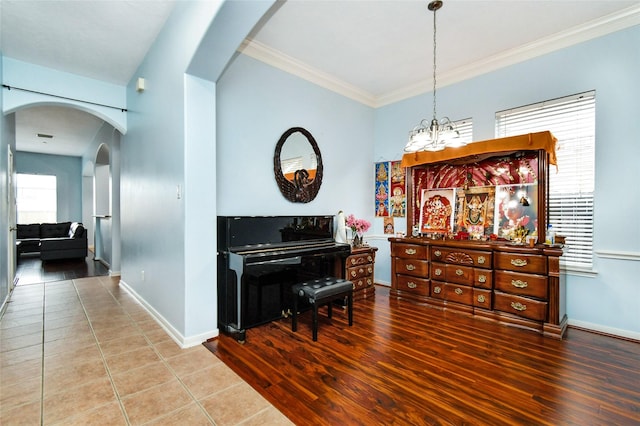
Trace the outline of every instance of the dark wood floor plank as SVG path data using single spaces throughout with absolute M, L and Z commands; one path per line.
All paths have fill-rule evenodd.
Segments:
M 333 318 L 326 318 L 326 310 L 321 310 L 318 343 L 311 340 L 311 312 L 300 313 L 298 332 L 291 333 L 291 318 L 282 319 L 247 331 L 247 341 L 243 346 L 224 334 L 206 345 L 251 385 L 295 423 L 301 425 L 350 425 L 489 424 L 494 425 L 533 424 L 537 425 L 640 424 L 640 343 L 599 335 L 570 327 L 563 341 L 543 337 L 536 333 L 408 302 L 389 298 L 388 288 L 379 286 L 373 299 L 359 300 L 354 305 L 354 325 L 349 328 L 345 311 L 335 306 Z

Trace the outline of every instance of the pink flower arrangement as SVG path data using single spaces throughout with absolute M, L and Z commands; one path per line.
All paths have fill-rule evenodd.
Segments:
M 354 215 L 350 214 L 346 220 L 346 225 L 355 233 L 359 235 L 367 231 L 371 227 L 371 223 L 364 219 L 356 219 Z

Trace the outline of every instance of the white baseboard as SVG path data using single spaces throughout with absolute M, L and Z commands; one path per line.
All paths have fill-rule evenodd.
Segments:
M 601 325 L 583 321 L 568 319 L 568 325 L 605 334 L 607 334 L 624 338 L 640 341 L 640 332 L 635 332 Z
M 167 333 L 182 349 L 184 349 L 198 345 L 211 338 L 217 337 L 219 334 L 219 330 L 215 329 L 198 335 L 185 337 L 177 330 L 158 312 L 150 305 L 125 282 L 120 279 L 119 284 L 135 298 L 147 311 L 151 316 Z

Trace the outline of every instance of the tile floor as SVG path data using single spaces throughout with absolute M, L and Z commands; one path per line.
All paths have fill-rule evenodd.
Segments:
M 53 282 L 19 285 L 15 289 L 0 324 L 0 424 L 5 425 L 142 425 L 197 425 L 204 424 L 227 425 L 288 425 L 292 423 L 202 345 L 182 350 L 134 299 L 118 285 L 118 277 L 99 276 Z

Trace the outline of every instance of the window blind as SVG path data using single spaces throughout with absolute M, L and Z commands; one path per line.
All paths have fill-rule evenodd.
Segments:
M 503 111 L 496 112 L 496 137 L 503 137 L 548 130 L 558 139 L 556 150 L 558 168 L 551 166 L 549 181 L 548 223 L 552 225 L 556 233 L 566 237 L 565 254 L 562 261 L 567 268 L 584 268 L 591 269 L 593 264 L 593 216 L 595 168 L 595 91 L 587 92 Z

